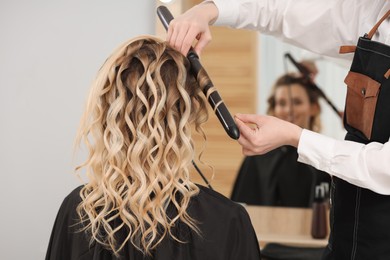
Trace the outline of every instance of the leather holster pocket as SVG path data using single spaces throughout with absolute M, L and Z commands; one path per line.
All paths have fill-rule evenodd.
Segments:
M 356 129 L 362 132 L 366 137 L 369 141 L 371 139 L 371 135 L 373 124 L 376 105 L 380 88 L 380 83 L 376 81 L 365 75 L 358 73 L 350 71 L 346 77 L 344 81 L 347 85 L 346 110 L 345 112 L 346 116 L 346 123 Z

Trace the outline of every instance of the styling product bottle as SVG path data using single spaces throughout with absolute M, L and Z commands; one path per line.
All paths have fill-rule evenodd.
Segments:
M 311 234 L 313 238 L 317 239 L 321 239 L 326 238 L 327 234 L 328 234 L 327 221 L 327 211 L 328 207 L 327 203 L 325 199 L 325 191 L 323 186 L 319 185 L 315 187 L 315 196 L 312 211 L 313 209 Z
M 330 209 L 330 190 L 329 183 L 325 182 L 321 182 L 320 184 L 324 189 L 324 200 L 327 205 L 327 208 Z

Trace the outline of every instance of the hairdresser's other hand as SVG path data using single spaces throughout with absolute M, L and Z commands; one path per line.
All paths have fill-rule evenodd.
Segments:
M 199 56 L 203 49 L 211 40 L 211 34 L 209 26 L 211 24 L 215 21 L 218 16 L 218 10 L 213 2 L 204 2 L 195 6 L 188 10 L 183 14 L 172 20 L 169 25 L 167 39 L 171 46 L 183 54 L 186 55 L 196 38 L 197 41 L 194 46 L 195 51 Z
M 266 116 L 250 114 L 236 114 L 235 119 L 236 123 L 240 131 L 240 138 L 237 140 L 242 147 L 243 154 L 248 156 L 262 154 L 266 153 L 278 147 L 285 145 L 298 146 L 299 140 L 302 130 L 299 126 L 272 116 Z

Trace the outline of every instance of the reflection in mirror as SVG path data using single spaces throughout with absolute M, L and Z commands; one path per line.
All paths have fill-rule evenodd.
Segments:
M 310 166 L 297 162 L 297 150 L 295 147 L 283 146 L 272 151 L 264 155 L 251 156 L 245 157 L 235 181 L 231 198 L 236 201 L 252 205 L 279 206 L 290 207 L 311 207 L 313 202 L 315 187 L 324 184 L 329 187 L 330 183 L 330 177 L 325 173 L 317 170 Z M 295 124 L 303 128 L 318 132 L 321 130 L 321 123 L 320 118 L 321 106 L 319 102 L 320 97 L 317 89 L 313 88 L 311 81 L 297 73 L 286 73 L 277 78 L 267 100 L 267 114 L 277 117 Z
M 342 123 L 342 119 L 338 111 L 342 112 L 346 89 L 343 85 L 343 78 L 348 70 L 348 66 L 345 62 L 326 59 L 295 47 L 268 36 L 260 35 L 259 69 L 258 114 L 269 114 L 298 125 L 303 128 L 322 133 L 329 136 L 342 139 L 345 134 Z M 297 162 L 297 152 L 295 148 L 286 146 L 275 150 L 265 155 L 245 157 L 239 169 L 231 197 L 233 200 L 253 205 L 281 206 L 294 207 L 311 207 L 314 197 L 315 187 L 323 184 L 325 188 L 330 186 L 330 178 L 328 174 L 317 170 L 310 166 Z M 306 61 L 304 66 L 313 73 L 310 83 L 307 77 L 299 78 L 294 78 L 291 73 L 302 75 L 298 70 L 296 62 Z

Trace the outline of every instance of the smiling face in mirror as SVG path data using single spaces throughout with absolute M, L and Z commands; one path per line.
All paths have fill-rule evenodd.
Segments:
M 275 94 L 275 102 L 274 115 L 277 117 L 295 124 L 303 128 L 309 128 L 310 123 L 310 119 L 313 113 L 309 99 L 305 89 L 300 84 L 294 84 L 290 86 L 280 86 L 276 89 Z
M 269 106 L 268 113 L 274 116 L 290 122 L 304 128 L 316 131 L 320 131 L 319 117 L 320 111 L 320 107 L 317 94 L 307 86 L 302 79 L 287 75 L 280 78 L 276 83 L 273 89 L 273 92 L 268 100 Z

